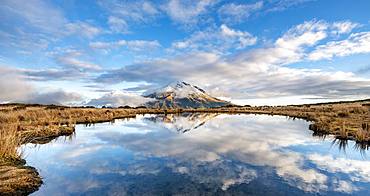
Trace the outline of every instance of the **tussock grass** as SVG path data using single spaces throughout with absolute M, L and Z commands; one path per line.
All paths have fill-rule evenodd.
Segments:
M 17 125 L 15 124 L 2 124 L 1 122 L 0 127 L 0 157 L 7 158 L 15 158 L 14 155 L 17 155 L 17 148 L 20 144 L 20 139 L 17 134 Z
M 28 166 L 18 165 L 0 165 L 0 195 L 27 195 L 37 190 L 42 183 L 42 181 L 36 169 Z

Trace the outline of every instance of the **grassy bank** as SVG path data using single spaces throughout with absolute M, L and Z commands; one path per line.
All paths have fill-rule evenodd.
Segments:
M 332 134 L 341 139 L 353 139 L 367 147 L 370 142 L 370 100 L 364 100 L 362 101 L 304 105 L 273 107 L 228 107 L 208 109 L 173 109 L 121 108 L 100 108 L 102 109 L 93 108 L 53 106 L 13 104 L 0 105 L 0 193 L 19 194 L 25 194 L 36 190 L 41 184 L 41 179 L 36 170 L 31 167 L 24 166 L 25 163 L 17 150 L 20 145 L 26 143 L 45 143 L 56 137 L 63 135 L 69 135 L 73 133 L 75 125 L 79 123 L 94 123 L 108 121 L 119 118 L 134 117 L 138 114 L 172 113 L 187 112 L 207 112 L 230 113 L 244 113 L 259 114 L 280 115 L 289 116 L 295 118 L 302 118 L 311 121 L 310 129 L 319 134 Z

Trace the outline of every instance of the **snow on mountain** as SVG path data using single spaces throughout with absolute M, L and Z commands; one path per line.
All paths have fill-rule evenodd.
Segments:
M 161 89 L 156 90 L 158 91 L 153 92 L 158 95 L 160 94 L 173 93 L 176 98 L 184 98 L 189 96 L 193 94 L 204 95 L 202 96 L 206 95 L 204 91 L 198 87 L 184 82 L 178 81 L 173 83 L 172 83 Z
M 186 108 L 198 108 L 202 107 L 206 108 L 223 106 L 232 104 L 230 102 L 224 101 L 208 95 L 205 91 L 198 87 L 182 81 L 177 81 L 144 96 L 146 97 L 155 99 L 155 101 L 151 101 L 145 104 L 145 105 L 149 107 L 164 108 L 173 108 L 177 107 Z

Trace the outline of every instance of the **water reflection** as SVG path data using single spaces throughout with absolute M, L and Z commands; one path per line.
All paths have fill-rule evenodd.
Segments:
M 308 123 L 302 120 L 293 121 L 284 117 L 260 115 L 224 115 L 202 113 L 196 114 L 143 116 L 129 121 L 117 121 L 113 124 L 105 123 L 87 127 L 77 126 L 75 138 L 67 141 L 59 140 L 34 148 L 31 144 L 24 147 L 27 163 L 37 167 L 46 182 L 36 194 L 45 195 L 53 193 L 74 194 L 162 194 L 233 194 L 287 195 L 318 194 L 370 194 L 370 161 L 354 148 L 347 148 L 345 154 L 337 148 L 332 148 L 333 137 L 319 138 L 311 136 L 312 132 L 308 130 Z M 342 147 L 349 144 L 338 144 Z
M 200 127 L 206 123 L 208 121 L 216 117 L 221 114 L 215 113 L 182 113 L 180 114 L 160 114 L 155 116 L 145 117 L 144 120 L 148 120 L 154 122 L 159 122 L 167 128 L 171 130 L 175 130 L 178 132 L 184 133 Z

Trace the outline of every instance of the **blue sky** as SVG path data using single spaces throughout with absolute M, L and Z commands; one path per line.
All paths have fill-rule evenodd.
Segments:
M 243 104 L 283 104 L 366 98 L 370 93 L 370 11 L 370 2 L 366 0 L 351 1 L 347 0 L 285 0 L 229 1 L 218 0 L 184 1 L 174 0 L 152 1 L 145 0 L 133 1 L 83 1 L 71 0 L 61 1 L 33 0 L 27 1 L 3 0 L 0 6 L 0 102 L 14 101 L 46 103 L 86 103 L 90 100 L 113 96 L 123 104 L 136 99 L 138 94 L 167 84 L 177 80 L 183 80 L 201 87 L 213 95 Z

